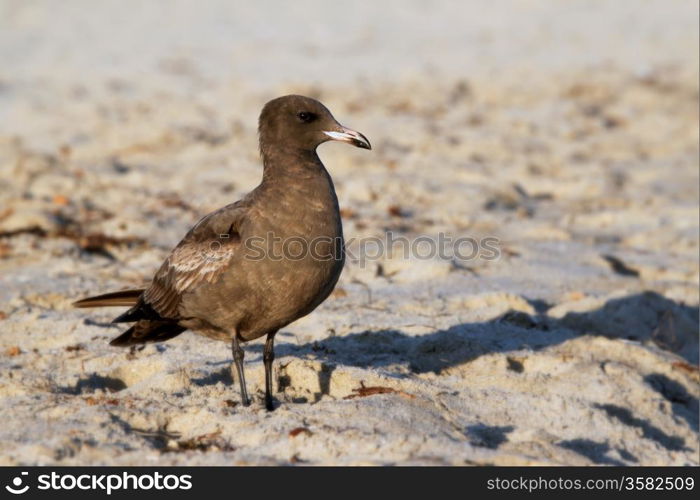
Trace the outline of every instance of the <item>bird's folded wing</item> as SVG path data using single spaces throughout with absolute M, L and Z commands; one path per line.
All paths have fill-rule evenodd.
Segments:
M 221 273 L 230 266 L 234 256 L 241 246 L 241 226 L 245 223 L 247 209 L 243 203 L 237 202 L 211 213 L 200 220 L 188 233 L 172 252 L 155 275 L 151 284 L 144 293 L 143 300 L 164 318 L 177 318 L 182 295 L 197 288 L 201 284 L 214 282 Z

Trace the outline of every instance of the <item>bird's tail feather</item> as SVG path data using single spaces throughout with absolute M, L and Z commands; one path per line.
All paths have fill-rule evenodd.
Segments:
M 154 342 L 161 342 L 174 337 L 187 330 L 175 323 L 167 321 L 162 321 L 140 320 L 122 334 L 111 341 L 110 345 L 124 347 L 139 344 Z
M 81 308 L 98 307 L 123 306 L 132 306 L 136 304 L 144 291 L 142 288 L 138 290 L 127 290 L 100 295 L 79 300 L 73 303 L 73 306 Z
M 135 324 L 109 343 L 113 346 L 128 346 L 153 342 L 161 342 L 173 338 L 187 329 L 178 325 L 176 321 L 160 317 L 151 307 L 140 300 L 144 290 L 139 290 L 125 290 L 82 299 L 73 303 L 75 307 L 85 308 L 90 307 L 123 306 L 132 306 L 129 310 L 115 319 L 114 322 L 124 322 L 135 321 Z

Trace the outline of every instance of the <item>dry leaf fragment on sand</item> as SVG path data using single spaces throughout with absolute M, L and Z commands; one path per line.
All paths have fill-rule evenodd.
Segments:
M 413 400 L 415 396 L 406 392 L 383 386 L 365 386 L 363 382 L 361 382 L 360 387 L 352 390 L 355 393 L 344 397 L 345 400 L 370 396 L 380 394 L 396 394 Z

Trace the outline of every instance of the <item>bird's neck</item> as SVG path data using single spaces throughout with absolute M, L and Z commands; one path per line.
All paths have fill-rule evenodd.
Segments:
M 306 179 L 320 175 L 325 177 L 327 173 L 323 164 L 317 154 L 315 150 L 287 148 L 275 148 L 270 147 L 262 149 L 261 153 L 263 165 L 263 182 L 289 178 Z
M 262 155 L 264 168 L 262 181 L 258 188 L 260 195 L 277 203 L 284 203 L 292 198 L 296 204 L 300 200 L 304 200 L 309 206 L 314 205 L 325 208 L 332 208 L 334 213 L 338 212 L 338 203 L 332 179 L 314 150 L 278 150 L 265 150 Z

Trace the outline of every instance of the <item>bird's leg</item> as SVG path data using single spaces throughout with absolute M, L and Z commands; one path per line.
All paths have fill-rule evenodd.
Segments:
M 272 398 L 272 364 L 274 360 L 274 337 L 276 332 L 268 333 L 263 353 L 263 359 L 265 371 L 265 403 L 267 411 L 272 411 L 274 410 Z
M 248 397 L 243 366 L 244 352 L 240 344 L 237 331 L 235 333 L 232 342 L 232 353 L 238 376 L 240 388 L 242 404 L 249 407 L 250 401 Z

